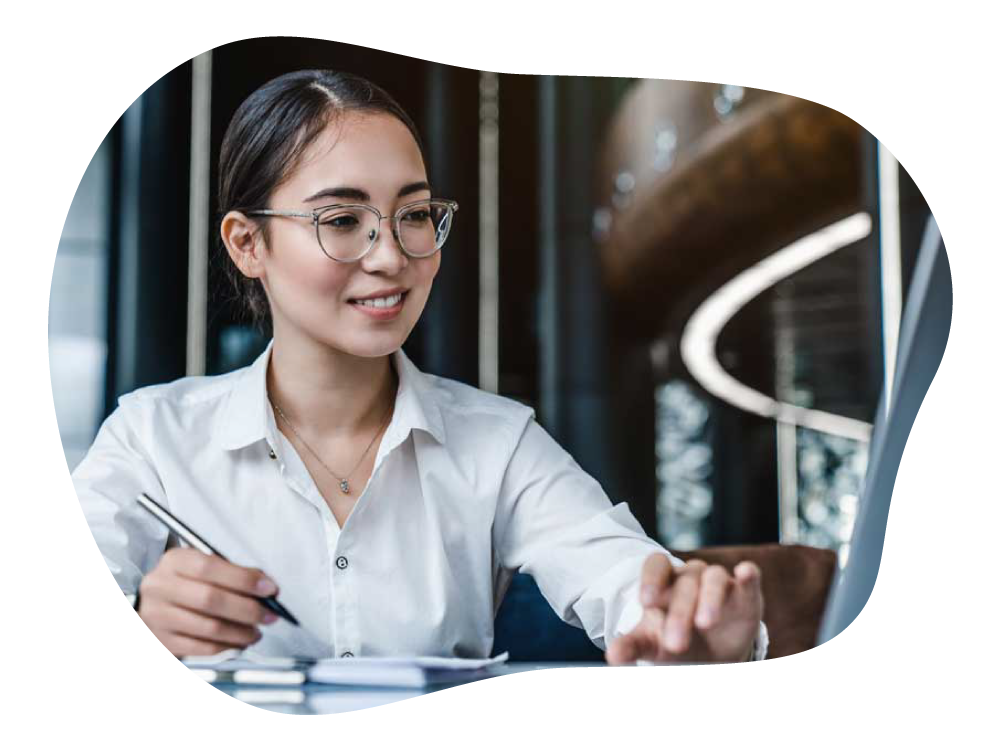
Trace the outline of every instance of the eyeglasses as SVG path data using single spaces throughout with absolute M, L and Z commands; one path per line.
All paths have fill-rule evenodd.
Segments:
M 458 202 L 446 199 L 427 199 L 406 204 L 390 216 L 384 216 L 374 207 L 364 204 L 339 204 L 322 207 L 306 212 L 261 209 L 244 212 L 249 216 L 268 216 L 312 219 L 320 248 L 327 257 L 337 262 L 355 262 L 367 255 L 377 241 L 382 221 L 389 218 L 393 236 L 405 254 L 413 258 L 426 258 L 439 251 L 445 243 L 451 228 L 454 214 L 458 209 Z

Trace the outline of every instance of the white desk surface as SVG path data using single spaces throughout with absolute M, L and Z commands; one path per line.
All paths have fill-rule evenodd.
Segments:
M 230 684 L 215 684 L 218 689 L 246 703 L 263 709 L 292 714 L 330 714 L 363 709 L 386 704 L 455 686 L 455 684 L 436 685 L 417 689 L 355 687 L 312 684 L 293 687 L 250 686 Z M 602 667 L 604 662 L 527 662 L 507 664 L 495 668 L 495 676 L 539 669 L 591 667 Z

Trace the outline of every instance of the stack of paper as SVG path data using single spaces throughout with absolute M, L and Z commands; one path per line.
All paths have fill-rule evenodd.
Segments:
M 299 669 L 311 667 L 316 663 L 315 659 L 304 657 L 285 656 L 275 657 L 246 653 L 236 649 L 230 649 L 211 656 L 186 657 L 181 660 L 185 665 L 193 669 L 200 668 L 211 668 L 232 670 L 253 668 L 258 669 L 277 670 L 297 668 Z
M 294 685 L 308 682 L 324 684 L 405 688 L 421 688 L 439 684 L 469 681 L 492 675 L 491 668 L 506 661 L 509 656 L 505 653 L 491 659 L 468 659 L 440 657 L 370 657 L 315 659 L 291 657 L 267 657 L 236 652 L 223 652 L 215 656 L 186 658 L 182 661 L 197 675 L 209 681 L 247 684 Z
M 492 675 L 490 668 L 507 660 L 507 653 L 491 659 L 468 659 L 437 657 L 361 657 L 345 659 L 326 659 L 318 661 L 308 672 L 309 680 L 316 683 L 348 685 L 419 688 L 437 684 L 468 681 Z

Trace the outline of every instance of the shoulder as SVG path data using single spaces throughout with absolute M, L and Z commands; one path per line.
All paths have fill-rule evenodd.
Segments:
M 534 418 L 534 409 L 513 399 L 495 394 L 451 379 L 424 374 L 424 380 L 427 391 L 439 409 L 444 427 L 450 440 L 457 437 L 462 440 L 485 439 L 494 443 L 499 439 L 512 444 L 517 442 L 526 427 Z
M 230 392 L 248 368 L 243 368 L 223 375 L 182 377 L 169 382 L 142 387 L 120 396 L 118 400 L 118 408 L 114 414 L 138 433 L 148 432 L 155 426 L 161 426 L 165 420 L 174 426 L 207 427 L 209 422 L 226 403 Z
M 196 406 L 202 404 L 209 404 L 228 395 L 232 387 L 247 368 L 243 368 L 223 375 L 207 376 L 188 376 L 164 383 L 141 387 L 119 397 L 119 405 L 132 407 L 181 405 L 186 406 Z

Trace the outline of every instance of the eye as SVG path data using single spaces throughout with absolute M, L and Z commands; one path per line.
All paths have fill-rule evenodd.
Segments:
M 426 208 L 417 208 L 408 212 L 402 216 L 402 220 L 411 223 L 420 223 L 428 221 L 431 215 L 429 210 Z
M 358 223 L 357 219 L 349 214 L 343 214 L 320 222 L 321 227 L 331 226 L 337 229 L 342 229 L 354 226 Z M 344 223 L 337 223 L 339 222 L 346 222 Z

